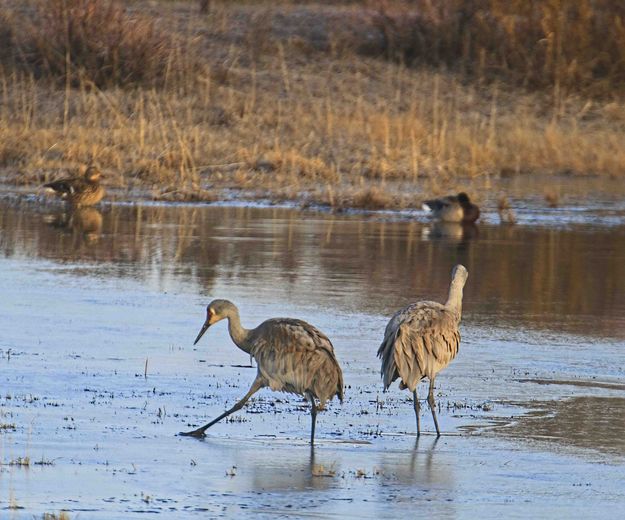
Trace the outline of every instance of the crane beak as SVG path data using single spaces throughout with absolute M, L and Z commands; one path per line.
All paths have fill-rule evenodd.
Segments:
M 197 337 L 194 342 L 194 345 L 196 345 L 199 341 L 203 335 L 210 326 L 211 325 L 207 319 L 202 327 Z

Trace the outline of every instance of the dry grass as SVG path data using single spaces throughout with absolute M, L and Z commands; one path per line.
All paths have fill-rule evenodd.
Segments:
M 353 200 L 352 207 L 357 208 L 377 210 L 382 209 L 386 209 L 393 206 L 393 202 L 387 193 L 376 187 L 371 187 L 359 191 L 354 195 Z
M 30 457 L 26 456 L 24 457 L 17 457 L 16 459 L 12 459 L 5 463 L 1 464 L 7 466 L 30 467 L 31 466 L 31 462 Z
M 619 0 L 442 0 L 435 2 L 428 0 L 378 0 L 368 2 L 371 8 L 364 20 L 379 31 L 379 38 L 361 49 L 368 52 L 382 52 L 388 57 L 411 64 L 424 63 L 436 66 L 442 65 L 480 80 L 499 79 L 505 78 L 519 84 L 536 88 L 553 88 L 556 95 L 562 90 L 572 92 L 581 90 L 596 95 L 610 95 L 625 82 L 625 5 Z
M 139 84 L 145 87 L 162 85 L 173 76 L 181 77 L 186 69 L 185 55 L 188 50 L 181 45 L 180 41 L 160 26 L 154 18 L 140 12 L 130 12 L 118 0 L 34 0 L 14 10 L 5 12 L 5 18 L 10 22 L 8 31 L 0 37 L 11 51 L 14 64 L 32 73 L 37 77 L 55 78 L 71 86 L 87 85 L 92 84 L 98 87 Z
M 10 466 L 25 467 L 29 467 L 34 464 L 34 465 L 45 466 L 54 465 L 54 461 L 48 459 L 44 459 L 43 457 L 39 460 L 32 462 L 29 456 L 19 457 L 10 460 L 6 462 L 0 462 L 0 466 Z
M 60 511 L 59 513 L 51 513 L 47 512 L 43 514 L 42 519 L 45 520 L 70 520 L 70 516 L 68 512 L 64 511 Z
M 198 16 L 198 2 L 132 2 L 132 17 L 152 18 L 156 26 L 165 26 L 195 54 L 184 58 L 179 79 L 152 87 L 104 85 L 102 90 L 84 76 L 73 77 L 75 87 L 59 86 L 7 65 L 0 72 L 0 170 L 11 183 L 37 184 L 94 159 L 107 173 L 107 184 L 123 190 L 139 189 L 159 200 L 211 200 L 222 187 L 282 199 L 306 199 L 336 206 L 383 208 L 411 205 L 418 196 L 452 189 L 463 180 L 529 173 L 563 173 L 620 176 L 625 169 L 625 104 L 618 98 L 609 101 L 577 95 L 560 95 L 555 103 L 552 91 L 528 93 L 492 83 L 470 83 L 451 73 L 409 68 L 403 65 L 355 55 L 337 42 L 345 41 L 344 33 L 332 32 L 332 20 L 354 20 L 357 7 L 282 5 L 279 9 L 264 5 L 213 2 L 207 16 Z M 198 68 L 188 67 L 190 62 L 204 64 Z
M 328 468 L 321 464 L 313 464 L 311 471 L 312 476 L 317 477 L 332 477 L 336 476 L 336 471 L 333 466 Z

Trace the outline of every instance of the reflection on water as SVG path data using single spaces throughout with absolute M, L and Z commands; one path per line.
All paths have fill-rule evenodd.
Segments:
M 42 258 L 65 263 L 101 263 L 100 273 L 111 276 L 140 278 L 165 288 L 181 282 L 195 284 L 199 291 L 210 296 L 216 281 L 226 286 L 235 284 L 252 297 L 275 301 L 291 300 L 352 311 L 388 315 L 400 306 L 416 298 L 444 299 L 452 265 L 460 261 L 468 267 L 470 274 L 464 305 L 473 322 L 621 337 L 625 336 L 625 226 L 594 228 L 581 226 L 562 228 L 519 226 L 490 226 L 445 228 L 408 221 L 385 221 L 305 213 L 293 210 L 197 206 L 108 206 L 101 211 L 90 207 L 77 213 L 58 217 L 55 226 L 45 222 L 43 211 L 31 204 L 0 204 L 0 254 L 9 257 Z
M 381 501 L 389 499 L 389 487 L 397 483 L 402 485 L 392 492 L 392 500 L 407 507 L 414 501 L 416 495 L 422 495 L 426 498 L 435 494 L 442 498 L 447 490 L 454 490 L 457 484 L 455 480 L 455 469 L 446 456 L 441 438 L 425 436 L 420 438 L 416 438 L 411 449 L 407 447 L 403 450 L 383 454 L 380 458 L 380 478 L 384 484 L 378 488 Z M 451 500 L 440 500 L 437 506 L 437 516 L 444 518 L 454 518 L 458 513 L 456 504 Z
M 267 457 L 264 464 L 254 466 L 252 472 L 252 488 L 268 492 L 273 492 L 314 489 L 318 490 L 329 489 L 333 483 L 331 478 L 318 475 L 321 471 L 336 473 L 341 469 L 334 458 L 330 457 L 313 448 L 301 450 L 294 456 L 287 459 L 281 456 Z
M 435 221 L 424 226 L 422 235 L 424 239 L 447 239 L 455 241 L 458 243 L 468 244 L 469 241 L 478 237 L 479 233 L 478 226 L 473 223 L 466 224 L 459 223 Z
M 72 233 L 79 239 L 84 239 L 89 242 L 97 241 L 102 231 L 103 219 L 101 212 L 97 209 L 92 207 L 84 207 L 82 208 L 76 208 L 68 210 L 64 209 L 44 216 L 43 220 L 54 228 Z
M 611 453 L 625 454 L 625 436 L 623 436 L 623 426 L 625 422 L 625 398 L 580 396 L 559 401 L 551 401 L 536 403 L 532 403 L 532 407 L 538 407 L 536 411 L 521 417 L 519 421 L 503 430 L 506 434 L 527 438 L 539 439 L 577 447 L 594 449 Z
M 408 486 L 418 485 L 422 487 L 439 486 L 443 485 L 452 488 L 453 477 L 447 464 L 436 464 L 436 448 L 440 441 L 440 437 L 426 438 L 416 438 L 412 450 L 401 455 L 401 464 L 396 460 L 397 454 L 386 454 L 382 459 L 381 469 L 384 477 L 400 482 Z

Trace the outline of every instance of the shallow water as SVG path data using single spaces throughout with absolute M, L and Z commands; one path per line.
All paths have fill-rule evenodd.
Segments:
M 64 509 L 81 518 L 175 516 L 359 517 L 402 516 L 410 506 L 438 516 L 546 516 L 578 514 L 581 508 L 606 516 L 625 503 L 625 409 L 622 398 L 625 370 L 625 218 L 547 221 L 528 211 L 517 226 L 442 227 L 387 214 L 338 216 L 287 209 L 200 206 L 108 205 L 69 216 L 50 206 L 7 200 L 0 204 L 0 451 L 0 518 L 26 518 Z M 300 398 L 263 390 L 242 411 L 212 428 L 204 441 L 174 436 L 221 413 L 245 393 L 256 374 L 247 355 L 233 347 L 223 323 L 211 329 L 195 348 L 191 345 L 205 317 L 205 305 L 214 297 L 227 297 L 239 305 L 244 325 L 254 326 L 265 318 L 287 315 L 307 319 L 329 335 L 345 372 L 346 402 L 332 404 L 318 419 L 318 445 L 313 455 L 307 444 L 310 414 Z M 437 443 L 431 434 L 415 443 L 412 406 L 407 392 L 382 393 L 376 352 L 387 319 L 396 309 L 418 298 L 444 300 L 452 266 L 461 261 L 471 273 L 465 292 L 461 353 L 437 380 L 438 417 L 445 435 Z M 425 405 L 422 425 L 431 433 L 431 417 Z M 31 467 L 10 465 L 19 457 L 30 457 Z

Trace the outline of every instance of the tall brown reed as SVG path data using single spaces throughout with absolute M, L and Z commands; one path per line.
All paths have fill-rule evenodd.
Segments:
M 532 88 L 552 87 L 556 89 L 585 90 L 598 95 L 612 94 L 614 87 L 625 85 L 625 3 L 619 0 L 445 0 L 434 2 L 427 0 L 386 0 L 370 2 L 369 21 L 381 34 L 379 45 L 365 47 L 368 52 L 384 52 L 386 56 L 409 64 L 422 63 L 449 67 L 480 79 L 504 78 Z
M 158 26 L 154 19 L 139 12 L 129 12 L 119 0 L 36 0 L 28 3 L 30 9 L 13 16 L 14 26 L 9 43 L 15 62 L 27 68 L 38 77 L 44 76 L 56 78 L 75 87 L 82 82 L 89 82 L 100 88 L 115 85 L 141 84 L 147 86 L 157 86 L 163 84 L 167 77 L 179 71 L 181 60 L 175 59 L 180 53 L 181 43 L 170 33 Z
M 28 48 L 29 36 L 18 34 L 26 19 L 37 20 L 35 10 L 11 19 L 10 39 L 13 59 L 0 65 L 0 171 L 10 182 L 35 184 L 95 158 L 107 172 L 107 183 L 130 189 L 139 187 L 156 197 L 178 200 L 212 197 L 221 188 L 233 188 L 272 197 L 317 199 L 337 206 L 408 207 L 424 191 L 440 193 L 477 176 L 487 180 L 500 174 L 577 172 L 598 175 L 621 176 L 625 170 L 624 102 L 569 95 L 561 87 L 556 111 L 548 94 L 504 87 L 502 82 L 467 81 L 466 76 L 357 55 L 334 46 L 306 46 L 306 38 L 319 38 L 334 16 L 347 23 L 361 7 L 287 4 L 271 9 L 266 3 L 214 2 L 209 16 L 198 16 L 198 3 L 135 0 L 124 14 L 124 20 L 149 20 L 155 29 L 169 27 L 174 44 L 161 56 L 168 67 L 136 83 L 109 84 L 104 77 L 100 89 L 88 73 L 78 74 L 70 53 L 70 74 L 60 60 L 54 76 L 59 82 L 49 81 L 41 62 L 20 51 Z M 43 6 L 39 1 L 6 0 L 12 5 Z M 299 23 L 297 39 L 293 38 L 291 19 Z

